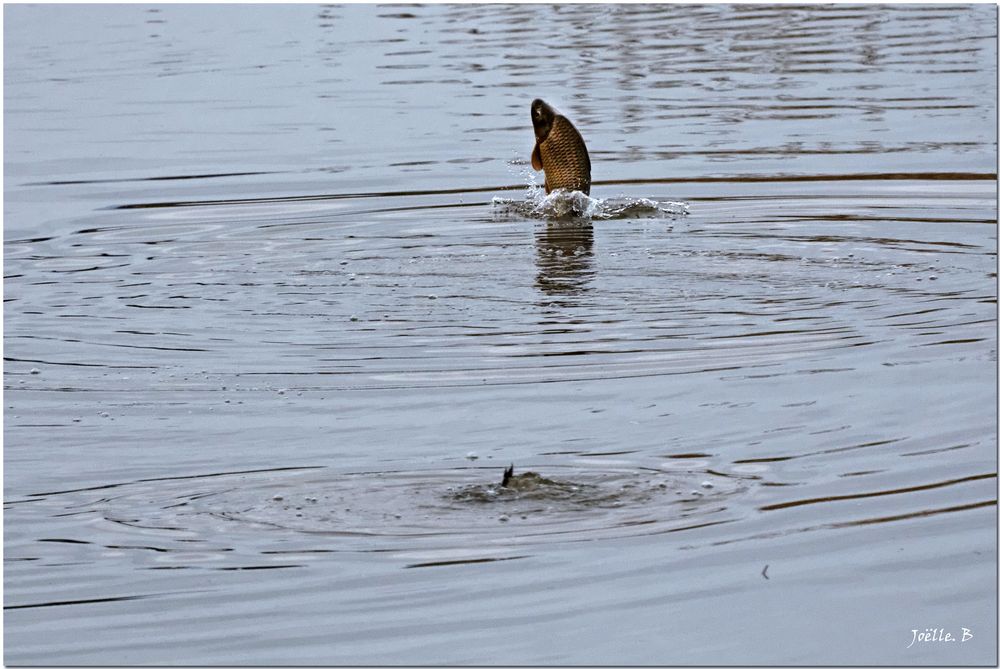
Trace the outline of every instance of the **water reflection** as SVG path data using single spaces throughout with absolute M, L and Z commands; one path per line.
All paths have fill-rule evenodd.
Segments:
M 537 271 L 536 286 L 548 296 L 562 296 L 579 294 L 589 290 L 589 285 L 594 275 L 593 264 L 593 224 L 587 220 L 577 222 L 552 222 L 535 232 Z

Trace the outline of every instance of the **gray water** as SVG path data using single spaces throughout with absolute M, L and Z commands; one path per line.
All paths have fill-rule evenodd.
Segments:
M 995 664 L 997 660 L 996 8 L 991 6 L 188 6 L 14 6 L 4 6 L 4 660 L 10 664 Z M 582 130 L 594 165 L 593 196 L 608 217 L 551 219 L 532 183 L 530 101 L 539 96 L 556 105 Z M 519 491 L 498 486 L 508 464 L 536 483 Z M 957 640 L 912 642 L 929 627 Z

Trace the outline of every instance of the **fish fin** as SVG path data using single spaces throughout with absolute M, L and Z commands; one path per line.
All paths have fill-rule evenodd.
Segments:
M 541 158 L 540 147 L 537 141 L 531 155 L 531 163 L 534 170 L 538 171 L 543 169 L 542 159 Z
M 513 475 L 513 463 L 504 471 L 501 486 L 503 487 L 507 487 L 509 482 Z

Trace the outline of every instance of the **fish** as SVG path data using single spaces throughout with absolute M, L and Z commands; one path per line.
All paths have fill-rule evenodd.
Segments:
M 557 189 L 582 192 L 589 195 L 591 183 L 591 165 L 587 148 L 581 135 L 570 121 L 541 99 L 535 99 L 531 105 L 531 115 L 536 141 L 531 156 L 531 165 L 536 171 L 544 170 L 545 180 L 545 189 L 547 194 Z
M 503 488 L 521 493 L 540 493 L 546 490 L 556 490 L 561 487 L 565 487 L 565 485 L 555 481 L 545 478 L 534 472 L 527 472 L 516 475 L 514 473 L 514 467 L 512 463 L 508 468 L 504 470 L 502 481 L 500 485 Z

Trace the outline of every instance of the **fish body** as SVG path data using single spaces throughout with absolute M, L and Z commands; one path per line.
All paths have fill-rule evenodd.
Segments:
M 556 485 L 556 482 L 547 479 L 534 472 L 527 472 L 515 475 L 512 463 L 508 468 L 504 470 L 501 487 L 518 492 L 531 492 L 549 486 Z
M 531 159 L 534 170 L 544 170 L 546 194 L 556 189 L 564 189 L 570 191 L 581 191 L 589 196 L 591 183 L 591 166 L 588 152 L 582 137 L 570 121 L 540 99 L 535 99 L 531 106 L 531 114 L 536 140 Z

